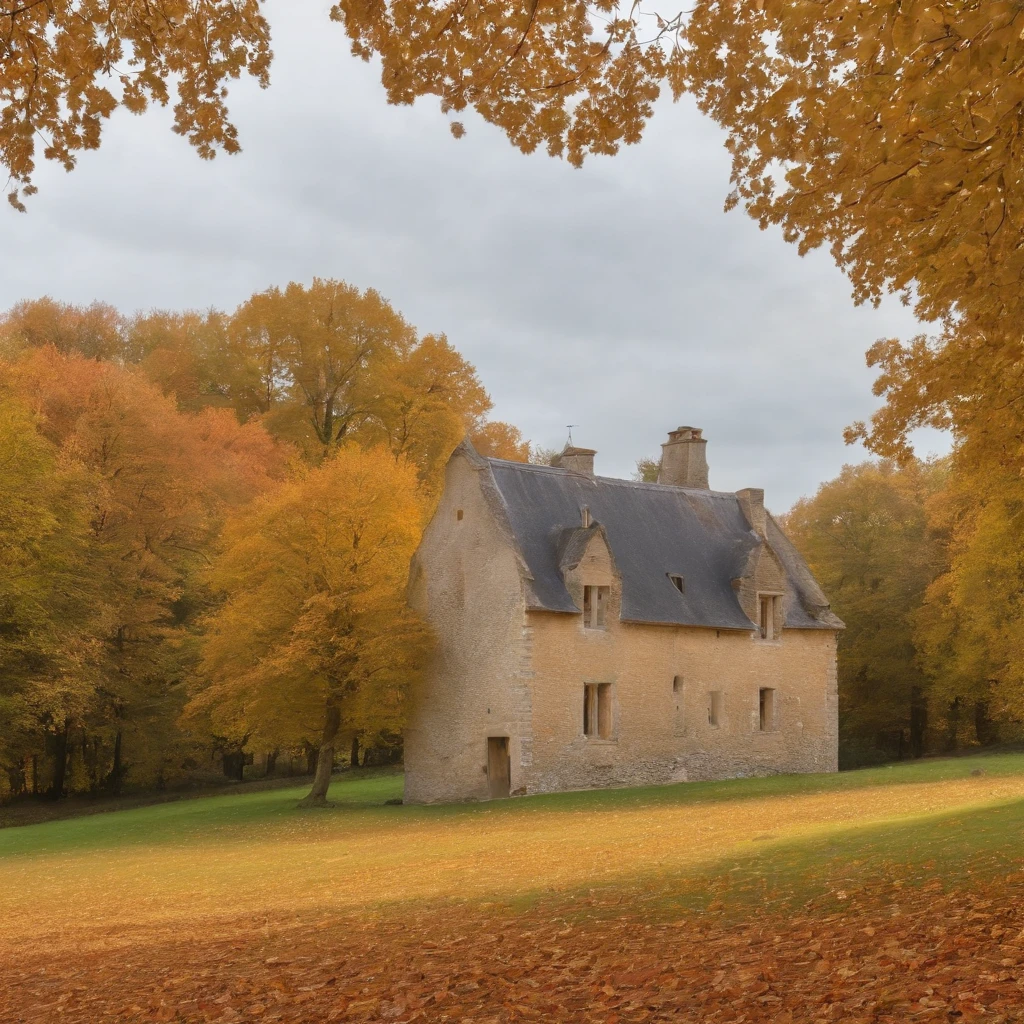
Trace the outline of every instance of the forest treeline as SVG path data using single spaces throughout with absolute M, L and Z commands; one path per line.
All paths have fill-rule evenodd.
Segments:
M 303 770 L 330 756 L 340 741 L 383 747 L 397 742 L 402 691 L 414 677 L 428 638 L 403 605 L 408 561 L 437 493 L 445 460 L 464 435 L 485 453 L 524 460 L 529 449 L 513 427 L 486 419 L 491 403 L 472 366 L 441 336 L 420 336 L 380 295 L 338 282 L 319 280 L 256 294 L 232 313 L 155 312 L 129 317 L 104 304 L 76 308 L 46 299 L 18 304 L 0 319 L 0 798 L 165 787 L 226 772 L 238 775 L 253 752 L 272 770 L 277 755 L 298 756 Z
M 1024 506 L 1019 477 L 1012 473 L 981 479 L 954 456 L 940 460 L 875 461 L 845 467 L 838 478 L 822 485 L 815 496 L 798 502 L 785 518 L 786 530 L 807 559 L 846 627 L 839 644 L 840 762 L 842 767 L 1022 739 L 1024 710 L 1021 614 L 1024 603 L 1024 559 L 1019 539 Z
M 431 638 L 404 602 L 408 563 L 438 495 L 444 461 L 464 435 L 483 453 L 525 461 L 532 453 L 514 426 L 489 420 L 490 401 L 473 368 L 442 336 L 420 336 L 380 295 L 328 280 L 255 294 L 232 313 L 158 312 L 127 316 L 104 304 L 76 308 L 46 299 L 18 304 L 0 322 L 0 799 L 171 787 L 251 772 L 315 771 L 314 800 L 322 798 L 339 752 L 399 753 L 404 693 L 415 681 Z M 786 524 L 847 626 L 839 647 L 841 762 L 847 766 L 1020 738 L 1024 706 L 1022 484 L 1012 457 L 966 460 L 958 447 L 948 459 L 925 463 L 908 456 L 851 466 L 789 512 Z M 656 473 L 656 462 L 640 460 L 638 478 Z

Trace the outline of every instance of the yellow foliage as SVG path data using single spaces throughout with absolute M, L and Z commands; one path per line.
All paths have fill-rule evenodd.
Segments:
M 420 536 L 422 511 L 415 467 L 381 446 L 367 450 L 351 443 L 340 448 L 318 467 L 307 469 L 229 518 L 224 532 L 223 550 L 208 573 L 209 583 L 225 596 L 223 605 L 208 621 L 198 684 L 190 713 L 209 712 L 217 730 L 265 749 L 319 739 L 328 706 L 340 709 L 343 727 L 370 733 L 401 729 L 404 691 L 415 678 L 428 649 L 428 631 L 404 603 L 408 566 Z
M 934 678 L 920 664 L 915 624 L 929 587 L 946 567 L 944 539 L 929 523 L 929 501 L 944 490 L 947 467 L 912 462 L 902 467 L 886 462 L 846 466 L 838 478 L 822 485 L 814 497 L 799 501 L 786 518 L 787 529 L 847 627 L 840 639 L 838 653 L 841 760 L 848 766 L 876 753 L 880 736 L 892 744 L 888 753 L 924 753 L 926 741 L 926 716 Z M 936 673 L 944 666 L 932 663 Z

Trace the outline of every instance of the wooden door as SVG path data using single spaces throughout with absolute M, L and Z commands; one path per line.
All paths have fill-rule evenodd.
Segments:
M 509 741 L 508 737 L 488 737 L 488 785 L 490 798 L 503 798 L 510 796 L 510 764 Z

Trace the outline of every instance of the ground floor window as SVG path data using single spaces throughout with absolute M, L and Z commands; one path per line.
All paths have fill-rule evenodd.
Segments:
M 771 688 L 761 688 L 759 691 L 759 725 L 761 731 L 772 731 L 775 726 L 775 690 Z
M 611 738 L 612 730 L 611 683 L 589 683 L 584 685 L 584 699 L 583 730 L 585 736 L 602 738 L 606 739 Z
M 721 691 L 711 691 L 708 695 L 708 722 L 710 726 L 715 727 L 720 726 L 723 712 L 723 695 Z

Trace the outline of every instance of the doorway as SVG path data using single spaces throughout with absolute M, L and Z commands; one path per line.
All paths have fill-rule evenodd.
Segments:
M 493 799 L 510 797 L 510 762 L 509 741 L 508 737 L 488 737 L 487 746 L 488 755 L 487 768 L 489 797 Z

